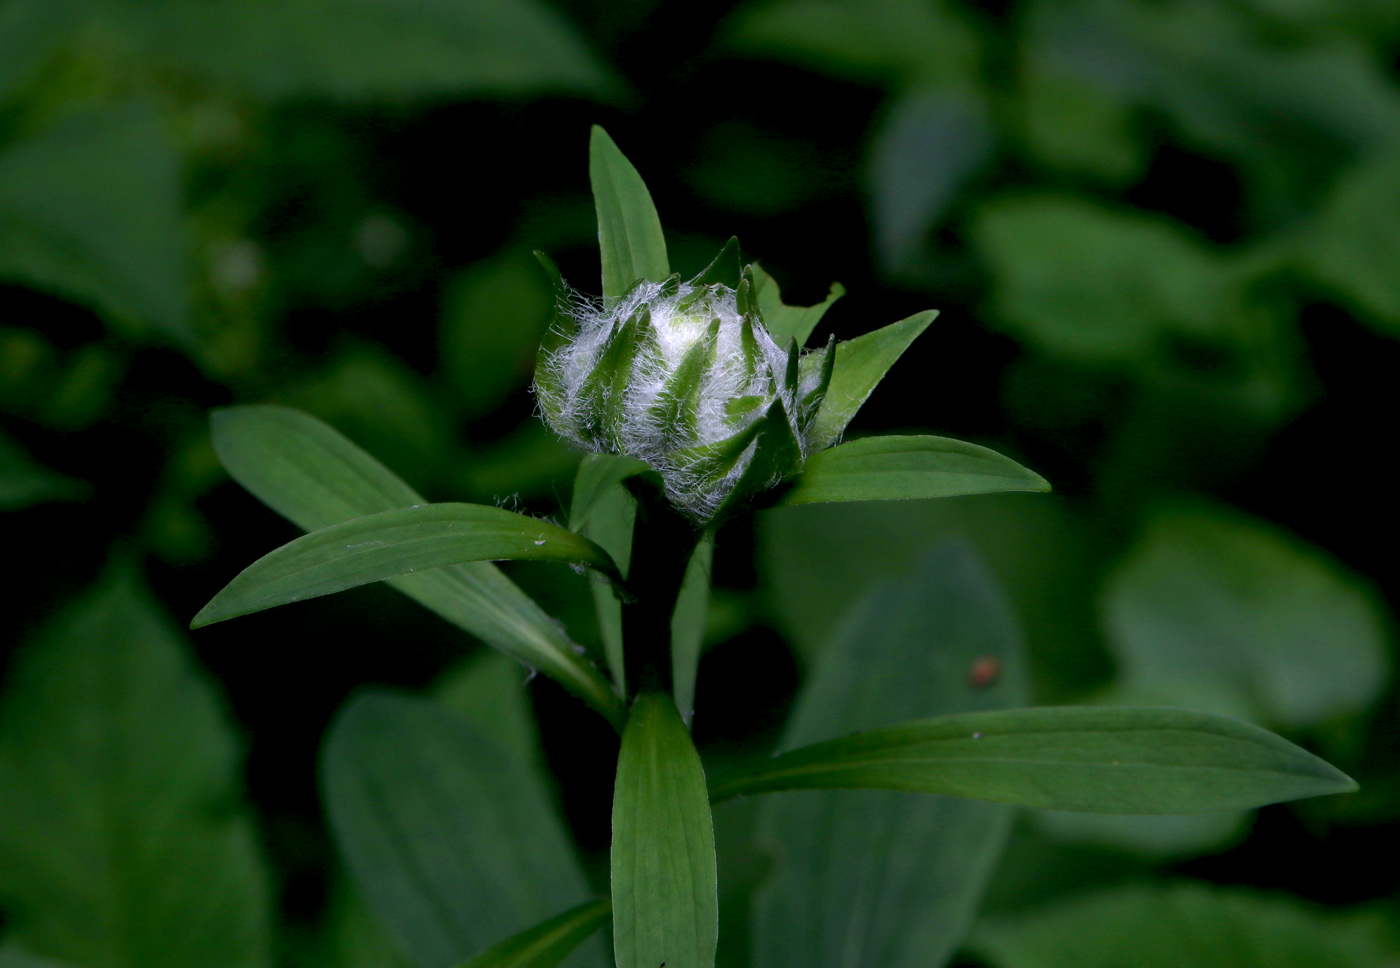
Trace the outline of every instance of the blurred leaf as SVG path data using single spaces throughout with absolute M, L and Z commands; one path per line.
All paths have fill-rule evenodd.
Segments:
M 591 136 L 589 169 L 597 216 L 604 298 L 611 300 L 620 297 L 638 280 L 663 281 L 670 273 L 665 240 L 657 212 L 644 182 L 636 169 L 602 128 L 594 125 Z
M 37 504 L 59 501 L 80 500 L 88 494 L 90 489 L 86 483 L 52 471 L 36 462 L 19 443 L 0 432 L 0 511 L 15 510 Z
M 842 159 L 832 157 L 829 151 L 809 142 L 736 118 L 727 118 L 703 130 L 694 161 L 685 168 L 686 179 L 707 202 L 747 216 L 773 217 L 810 204 L 824 204 L 836 194 L 850 193 L 849 176 Z
M 688 723 L 693 715 L 696 675 L 706 628 L 706 619 L 709 606 L 714 549 L 714 535 L 707 532 L 698 543 L 687 566 L 672 616 L 670 628 L 673 678 L 673 692 L 677 708 Z
M 1055 169 L 1086 173 L 1116 185 L 1128 184 L 1141 175 L 1148 161 L 1146 146 L 1133 128 L 1131 106 L 1114 93 L 1088 82 L 1072 72 L 1046 63 L 1044 57 L 1028 56 L 1020 83 L 1020 130 L 1035 158 Z
M 880 436 L 851 441 L 810 456 L 795 488 L 784 497 L 783 504 L 794 505 L 830 502 L 921 499 L 1009 491 L 1048 491 L 1050 485 L 1040 476 L 990 449 L 966 442 L 931 436 Z
M 778 860 L 777 872 L 756 894 L 754 963 L 770 967 L 893 968 L 942 965 L 967 931 L 1010 825 L 1012 811 L 1006 807 L 955 799 L 870 791 L 830 791 L 772 795 L 760 800 L 757 838 Z M 1026 701 L 1022 649 L 1011 608 L 975 556 L 962 544 L 952 542 L 925 556 L 909 577 L 872 587 L 842 620 L 803 689 L 779 748 L 785 750 L 914 717 L 1012 707 Z M 978 670 L 992 670 L 984 680 L 969 680 Z
M 1322 207 L 1316 231 L 1309 233 L 1304 257 L 1310 269 L 1323 281 L 1336 288 L 1343 299 L 1359 308 L 1362 316 L 1387 335 L 1400 337 L 1400 246 L 1394 228 L 1400 218 L 1400 156 L 1393 152 L 1379 155 L 1372 160 L 1345 172 Z
M 234 479 L 265 504 L 305 530 L 318 530 L 341 522 L 390 509 L 425 504 L 425 500 L 379 462 L 325 424 L 308 415 L 284 407 L 250 406 L 215 410 L 210 421 L 217 456 Z M 600 673 L 577 653 L 573 641 L 527 596 L 492 564 L 480 562 L 390 579 L 389 583 L 439 615 L 527 666 L 550 675 L 620 728 L 625 720 L 625 706 Z
M 714 968 L 718 925 L 716 865 L 713 830 L 703 768 L 687 730 L 669 694 L 643 693 L 633 704 L 619 754 L 612 819 L 613 833 L 611 856 L 614 945 L 617 968 Z
M 118 329 L 129 334 L 158 333 L 188 349 L 196 343 L 190 316 L 191 281 L 189 243 L 181 209 L 182 193 L 180 162 L 173 141 L 151 103 L 132 101 L 114 107 L 73 114 L 30 136 L 8 144 L 0 153 L 0 276 L 53 292 L 92 306 Z
M 321 770 L 326 808 L 339 850 L 367 904 L 420 968 L 447 968 L 588 897 L 587 888 L 542 776 L 534 765 L 504 748 L 463 719 L 430 701 L 371 691 L 354 698 L 341 712 L 326 739 Z
M 379 512 L 309 533 L 263 556 L 245 569 L 211 599 L 190 624 L 194 628 L 286 604 L 424 570 L 479 561 L 511 559 L 586 564 L 621 580 L 610 556 L 592 541 L 547 522 L 498 508 L 458 503 L 443 503 Z
M 610 71 L 588 50 L 573 27 L 546 5 L 532 0 L 497 0 L 460 3 L 449 0 L 205 0 L 199 4 L 167 0 L 147 5 L 105 4 L 101 11 L 108 26 L 121 29 L 150 55 L 193 75 L 269 98 L 321 95 L 342 99 L 395 99 L 469 94 L 508 95 L 555 93 L 612 95 L 618 86 Z
M 0 950 L 0 968 L 73 968 L 66 963 L 31 955 L 14 945 L 6 943 Z
M 1380 916 L 1339 915 L 1299 904 L 1291 898 L 1179 882 L 1169 886 L 1129 886 L 1064 902 L 1016 917 L 990 919 L 976 930 L 969 947 L 994 968 L 1172 968 L 1188 964 L 1195 968 L 1366 968 L 1389 963 L 1399 954 Z
M 603 899 L 585 903 L 513 937 L 463 964 L 460 968 L 555 968 L 581 943 L 596 933 L 610 919 L 611 905 L 610 900 Z
M 1233 812 L 1171 816 L 1131 816 L 1091 813 L 1074 813 L 1054 811 L 1037 811 L 1032 817 L 1040 829 L 1055 840 L 1075 844 L 1090 845 L 1133 853 L 1158 862 L 1222 853 L 1247 836 L 1254 818 L 1251 812 Z
M 556 495 L 565 488 L 577 469 L 581 456 L 538 419 L 528 419 L 504 437 L 487 446 L 473 449 L 459 463 L 452 482 L 478 502 L 509 500 L 522 495 L 543 497 Z
M 441 704 L 466 720 L 475 728 L 486 735 L 511 756 L 538 766 L 542 763 L 538 729 L 527 698 L 527 680 L 520 665 L 498 651 L 482 651 L 473 655 L 440 678 L 435 685 L 435 696 Z
M 1357 784 L 1331 765 L 1270 732 L 1236 720 L 1183 710 L 1154 708 L 1046 707 L 940 717 L 865 732 L 784 753 L 761 765 L 717 779 L 710 792 L 716 802 L 733 796 L 792 789 L 884 789 L 957 796 L 1050 809 L 1129 814 L 1172 814 L 1244 809 L 1287 800 L 1354 791 Z
M 477 265 L 456 276 L 446 287 L 440 330 L 440 359 L 470 417 L 482 417 L 496 408 L 509 392 L 527 385 L 537 347 L 554 310 L 554 296 L 533 259 L 527 255 L 505 255 Z
M 744 52 L 786 60 L 833 75 L 880 82 L 893 86 L 917 82 L 932 86 L 966 84 L 975 76 L 977 56 L 975 36 L 944 4 L 905 0 L 752 0 L 738 9 L 728 24 L 728 45 Z
M 1353 577 L 1313 548 L 1242 516 L 1204 510 L 1176 509 L 1156 514 L 1128 557 L 1109 580 L 1104 597 L 1104 621 L 1127 691 L 1156 701 L 1247 718 L 1270 726 L 1298 729 L 1364 710 L 1384 693 L 1392 673 L 1384 618 L 1373 595 Z
M 35 951 L 89 968 L 259 968 L 268 964 L 268 891 L 256 837 L 236 791 L 239 751 L 214 689 L 186 655 L 184 643 L 129 573 L 117 572 L 59 616 L 13 668 L 0 717 L 0 893 L 6 909 L 8 937 Z
M 360 898 L 346 886 L 333 900 L 329 915 L 328 968 L 411 968 L 411 963 L 392 943 Z
M 990 161 L 994 145 L 991 119 L 981 97 L 968 91 L 931 88 L 907 92 L 886 110 L 873 137 L 869 164 L 872 217 L 876 252 L 885 271 L 894 275 L 918 263 L 925 251 L 927 234 L 940 223 L 968 181 Z
M 938 315 L 937 311 L 925 311 L 850 340 L 836 343 L 835 363 L 830 385 L 820 407 L 810 436 L 816 447 L 825 447 L 838 440 L 861 407 L 906 349 Z
M 0 99 L 9 100 L 14 92 L 32 78 L 37 68 L 78 21 L 78 5 L 61 0 L 10 0 L 0 8 Z
M 975 221 L 974 240 L 993 273 L 996 312 L 1014 333 L 1043 352 L 1084 362 L 1131 365 L 1150 360 L 1174 336 L 1214 343 L 1228 337 L 1231 283 L 1224 261 L 1198 245 L 1172 224 L 1144 215 L 1112 212 L 1066 195 L 1001 198 L 985 204 Z
M 785 348 L 794 338 L 800 347 L 805 344 L 811 333 L 833 303 L 845 294 L 845 288 L 839 283 L 833 283 L 826 299 L 821 303 L 808 307 L 788 306 L 781 301 L 781 296 L 777 282 L 756 264 L 752 264 L 752 269 L 759 309 L 764 325 L 779 346 Z

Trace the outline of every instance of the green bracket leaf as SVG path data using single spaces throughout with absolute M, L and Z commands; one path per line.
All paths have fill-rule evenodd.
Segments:
M 232 477 L 257 498 L 305 530 L 312 531 L 378 512 L 426 504 L 426 500 L 378 461 L 320 420 L 294 409 L 275 406 L 241 406 L 214 411 L 210 422 L 215 452 Z M 577 652 L 574 644 L 541 608 L 495 566 L 485 561 L 447 567 L 389 579 L 387 583 L 437 614 L 524 665 L 549 675 L 610 720 L 620 732 L 626 718 L 626 706 L 602 674 Z
M 695 685 L 709 602 L 714 548 L 714 535 L 707 532 L 698 543 L 686 570 L 671 620 L 671 643 L 673 678 L 673 695 L 677 706 L 685 720 L 689 721 L 693 713 Z
M 1355 782 L 1328 763 L 1270 732 L 1236 720 L 1183 710 L 1160 708 L 1049 707 L 943 717 L 861 733 L 782 754 L 750 772 L 719 781 L 710 792 L 715 802 L 737 795 L 789 789 L 887 789 L 965 797 L 1046 809 L 1125 814 L 1186 814 L 1245 809 L 1272 803 L 1357 790 Z
M 852 419 L 893 365 L 908 347 L 939 314 L 930 309 L 851 340 L 837 343 L 832 377 L 817 414 L 810 436 L 816 448 L 825 448 L 838 440 Z
M 598 931 L 608 920 L 611 913 L 611 903 L 608 898 L 584 903 L 545 922 L 527 930 L 464 962 L 457 968 L 555 968 L 582 942 Z
M 623 735 L 614 796 L 611 858 L 614 942 L 617 968 L 714 968 L 718 928 L 718 905 L 714 837 L 703 769 L 688 732 L 670 695 L 646 692 L 636 700 Z
M 610 300 L 622 296 L 640 279 L 661 282 L 670 275 L 666 244 L 657 212 L 644 182 L 635 168 L 601 127 L 593 126 L 590 142 L 590 175 L 599 230 L 604 298 Z
M 826 299 L 817 305 L 806 307 L 789 306 L 781 302 L 779 287 L 774 279 L 755 263 L 748 267 L 753 275 L 755 292 L 759 310 L 766 328 L 780 347 L 795 339 L 800 347 L 804 345 L 814 329 L 834 302 L 845 294 L 845 288 L 839 283 L 833 283 Z
M 503 509 L 470 504 L 444 503 L 381 512 L 312 532 L 276 549 L 243 570 L 197 614 L 190 627 L 195 628 L 269 608 L 423 570 L 481 560 L 533 560 L 585 564 L 621 583 L 621 574 L 606 551 L 588 539 L 560 527 Z
M 902 500 L 1014 491 L 1048 491 L 1051 487 L 1042 477 L 988 448 L 954 439 L 930 436 L 885 436 L 855 440 L 810 456 L 795 488 L 784 497 L 783 503 L 791 505 L 851 501 Z

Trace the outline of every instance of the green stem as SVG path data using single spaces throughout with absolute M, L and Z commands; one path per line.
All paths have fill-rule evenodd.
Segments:
M 628 583 L 635 600 L 622 608 L 626 679 L 631 698 L 648 691 L 672 693 L 671 621 L 687 566 L 700 537 L 695 526 L 671 505 L 657 486 L 643 477 L 629 479 L 627 485 L 638 502 Z

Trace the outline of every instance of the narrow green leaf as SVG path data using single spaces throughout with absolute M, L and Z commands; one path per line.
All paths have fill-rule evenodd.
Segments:
M 670 273 L 665 241 L 657 212 L 641 176 L 602 128 L 594 125 L 590 141 L 590 175 L 597 216 L 602 263 L 602 279 L 604 298 L 614 299 L 622 295 L 640 279 L 661 283 Z
M 731 237 L 725 244 L 712 262 L 688 283 L 693 286 L 701 286 L 722 285 L 736 290 L 740 283 L 742 270 L 740 258 L 740 250 L 737 238 Z
M 952 439 L 930 436 L 885 436 L 855 440 L 810 456 L 796 486 L 783 500 L 790 505 L 848 501 L 901 500 L 1013 491 L 1049 491 L 1049 484 L 1042 477 L 986 447 Z
M 673 679 L 673 693 L 676 705 L 688 722 L 693 714 L 696 675 L 703 640 L 710 595 L 714 545 L 713 533 L 706 533 L 697 545 L 686 570 L 671 620 L 671 644 Z
M 944 794 L 1047 809 L 1126 814 L 1184 814 L 1243 809 L 1300 798 L 1355 791 L 1356 783 L 1329 764 L 1270 732 L 1233 719 L 1176 709 L 1146 708 L 1048 707 L 944 717 L 875 730 L 785 753 L 750 772 L 717 782 L 711 793 L 715 801 L 736 795 L 788 789 L 865 788 Z
M 598 931 L 610 919 L 611 903 L 607 898 L 584 903 L 501 943 L 460 965 L 459 968 L 555 968 L 581 943 Z
M 425 499 L 370 455 L 323 422 L 297 410 L 274 406 L 245 406 L 215 410 L 210 419 L 215 452 L 232 477 L 264 503 L 305 530 L 312 531 L 377 512 L 426 504 Z M 627 709 L 600 672 L 577 653 L 575 645 L 548 615 L 495 566 L 483 560 L 389 579 L 389 584 L 452 623 L 518 661 L 553 678 L 608 718 L 620 731 Z
M 0 713 L 0 892 L 5 901 L 6 938 L 33 953 L 89 968 L 258 968 L 269 965 L 269 889 L 256 835 L 239 791 L 239 744 L 216 690 L 189 656 L 186 643 L 133 576 L 121 569 L 65 611 L 14 661 Z
M 837 283 L 833 283 L 826 299 L 817 305 L 806 307 L 789 306 L 782 303 L 777 282 L 756 264 L 751 264 L 748 268 L 752 271 L 757 302 L 764 325 L 779 346 L 785 346 L 789 340 L 795 339 L 800 347 L 805 344 L 811 333 L 834 302 L 845 294 L 844 287 Z
M 919 968 L 944 964 L 967 932 L 1012 823 L 1012 807 L 954 798 L 871 790 L 809 790 L 767 795 L 757 804 L 757 844 L 776 859 L 776 867 L 754 895 L 754 964 L 772 968 Z M 1025 702 L 1024 655 L 1012 608 L 967 544 L 950 541 L 924 556 L 906 576 L 871 587 L 840 620 L 803 687 L 779 748 L 785 750 L 914 717 L 1009 708 Z
M 1346 912 L 1317 908 L 1283 896 L 1186 882 L 1171 884 L 1119 885 L 1014 915 L 991 918 L 979 926 L 967 946 L 992 968 L 1163 968 L 1370 968 L 1394 963 L 1399 955 L 1391 928 L 1380 910 Z
M 891 367 L 909 346 L 937 316 L 937 311 L 925 311 L 851 340 L 837 343 L 833 373 L 819 409 L 810 435 L 815 447 L 824 448 L 838 440 L 852 419 Z
M 558 526 L 499 508 L 468 504 L 444 503 L 381 512 L 312 532 L 267 554 L 243 570 L 198 613 L 190 626 L 195 628 L 269 608 L 423 570 L 475 561 L 510 559 L 586 564 L 621 582 L 621 576 L 608 553 L 591 541 Z
M 607 494 L 627 478 L 649 472 L 650 466 L 638 458 L 621 455 L 601 454 L 587 454 L 581 462 L 575 480 L 570 508 L 569 525 L 571 530 L 582 532 L 588 524 L 591 516 L 603 501 Z M 615 551 L 608 549 L 624 572 L 625 567 Z
M 546 777 L 533 761 L 505 748 L 488 733 L 433 701 L 372 691 L 351 699 L 332 725 L 322 754 L 321 781 L 327 812 L 340 855 L 366 903 L 407 954 L 421 967 L 454 965 L 588 897 L 588 888 L 551 798 Z
M 718 930 L 718 907 L 714 837 L 703 769 L 688 732 L 670 695 L 646 692 L 635 701 L 624 733 L 618 764 L 612 820 L 613 836 L 611 851 L 614 944 L 617 968 L 713 968 Z

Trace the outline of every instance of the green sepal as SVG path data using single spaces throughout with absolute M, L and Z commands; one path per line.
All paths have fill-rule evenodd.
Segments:
M 752 264 L 743 268 L 740 275 L 740 280 L 736 288 L 736 296 L 737 312 L 746 319 L 753 317 L 761 318 L 756 293 L 756 287 Z
M 726 415 L 732 419 L 741 418 L 764 404 L 765 397 L 757 395 L 745 395 L 730 399 L 726 404 Z
M 820 366 L 817 384 L 798 402 L 797 415 L 799 430 L 806 438 L 815 419 L 817 413 L 830 385 L 834 370 L 836 341 L 833 333 L 826 346 L 802 359 L 801 363 L 803 371 L 810 372 L 811 367 Z
M 673 273 L 661 283 L 655 298 L 660 299 L 670 298 L 674 296 L 678 293 L 681 283 L 680 273 Z
M 730 472 L 764 428 L 766 418 L 761 417 L 744 429 L 730 437 L 714 443 L 679 449 L 670 455 L 671 464 L 678 470 L 698 477 L 697 485 L 702 489 L 707 490 L 714 486 Z
M 663 428 L 668 428 L 666 432 L 680 439 L 693 439 L 698 421 L 697 411 L 701 384 L 705 375 L 713 364 L 717 350 L 721 319 L 715 318 L 710 324 L 704 337 L 691 346 L 648 410 L 648 420 Z
M 800 380 L 800 346 L 795 338 L 790 341 L 788 349 L 784 380 L 784 384 L 787 395 L 795 404 Z
M 753 497 L 795 475 L 801 470 L 803 462 L 801 447 L 795 435 L 783 399 L 774 399 L 767 412 L 754 426 L 762 426 L 753 456 L 736 485 L 714 515 L 714 520 L 719 520 L 750 501 Z
M 833 283 L 825 300 L 817 305 L 805 307 L 785 305 L 781 300 L 777 283 L 758 264 L 752 264 L 745 270 L 750 274 L 753 296 L 767 330 L 780 345 L 789 338 L 794 338 L 803 346 L 813 330 L 833 303 L 844 295 L 845 289 L 838 283 Z
M 551 357 L 572 340 L 577 335 L 577 324 L 568 309 L 569 296 L 568 289 L 556 264 L 545 252 L 537 250 L 533 253 L 549 279 L 555 295 L 555 301 L 553 313 L 536 356 L 535 377 L 540 403 L 551 422 L 557 422 L 562 414 L 557 405 L 565 398 L 565 388 L 548 364 Z
M 728 288 L 737 289 L 741 282 L 741 265 L 739 245 L 737 237 L 731 237 L 725 244 L 712 262 L 688 283 L 693 286 L 723 285 Z
M 586 412 L 593 414 L 597 424 L 586 428 L 586 437 L 611 439 L 620 425 L 626 390 L 634 362 L 642 347 L 653 339 L 649 309 L 645 304 L 618 326 L 580 390 L 580 395 L 584 398 Z

